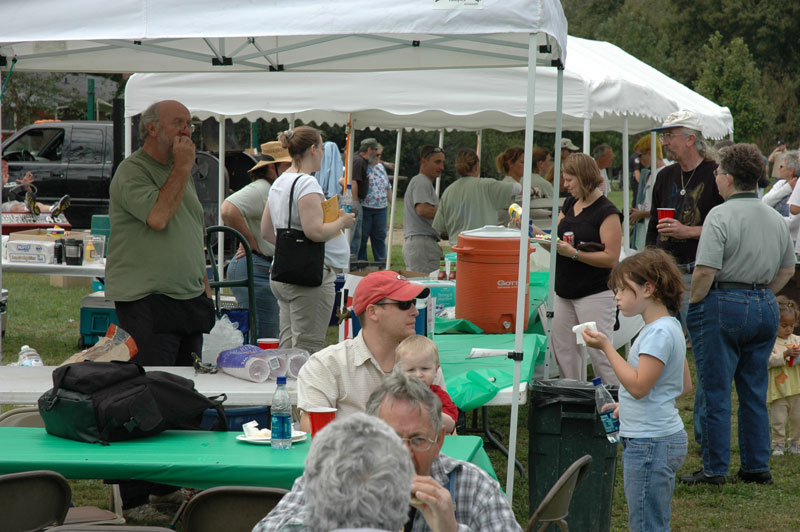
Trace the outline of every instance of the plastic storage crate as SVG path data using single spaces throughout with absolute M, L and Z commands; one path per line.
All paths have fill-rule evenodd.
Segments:
M 120 325 L 115 309 L 113 301 L 107 300 L 103 291 L 98 291 L 87 295 L 81 300 L 80 319 L 80 331 L 79 348 L 83 348 L 93 346 L 106 332 L 110 324 Z

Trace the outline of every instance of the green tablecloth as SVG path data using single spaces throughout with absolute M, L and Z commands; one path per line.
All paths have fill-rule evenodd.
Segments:
M 468 358 L 472 348 L 485 348 L 514 350 L 514 334 L 493 335 L 464 334 L 458 335 L 444 334 L 435 336 L 434 340 L 439 350 L 440 363 L 451 399 L 462 410 L 470 410 L 480 407 L 492 399 L 502 389 L 513 385 L 513 361 L 504 356 L 499 356 L 480 358 Z M 535 365 L 542 362 L 546 343 L 546 337 L 538 334 L 525 334 L 523 342 L 524 357 L 521 366 L 521 382 L 528 382 L 532 378 Z
M 40 428 L 24 428 L 0 427 L 0 440 L 3 452 L 0 456 L 0 474 L 43 469 L 54 470 L 71 479 L 139 479 L 200 489 L 223 485 L 247 485 L 276 487 L 291 489 L 294 480 L 302 474 L 306 455 L 310 447 L 310 440 L 292 445 L 290 450 L 273 450 L 270 446 L 255 445 L 236 441 L 237 432 L 181 431 L 168 431 L 153 437 L 122 442 L 114 442 L 107 446 L 79 442 L 50 435 Z M 480 438 L 475 436 L 447 436 L 441 451 L 454 458 L 474 463 L 496 477 Z

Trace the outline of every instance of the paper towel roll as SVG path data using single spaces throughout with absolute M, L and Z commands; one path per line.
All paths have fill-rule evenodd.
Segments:
M 222 366 L 221 369 L 226 373 L 235 377 L 256 382 L 262 382 L 266 380 L 270 374 L 270 370 L 266 360 L 256 357 L 250 357 L 245 363 L 243 367 L 228 367 Z

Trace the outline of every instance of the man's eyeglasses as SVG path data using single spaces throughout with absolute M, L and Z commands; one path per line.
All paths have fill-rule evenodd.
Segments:
M 433 445 L 438 442 L 438 436 L 434 440 L 421 436 L 416 436 L 411 438 L 401 438 L 402 442 L 409 445 L 412 450 L 420 452 L 424 452 L 430 450 Z
M 664 141 L 670 141 L 675 137 L 685 136 L 689 136 L 688 134 L 684 133 L 672 133 L 666 132 L 668 133 L 662 133 L 658 135 L 659 140 L 663 142 Z
M 378 306 L 392 305 L 396 305 L 400 310 L 405 311 L 409 310 L 411 307 L 416 305 L 416 298 L 408 301 L 387 301 L 376 303 L 374 304 Z
M 191 121 L 185 121 L 177 119 L 172 122 L 171 126 L 179 130 L 185 127 L 191 131 L 194 131 L 195 127 Z

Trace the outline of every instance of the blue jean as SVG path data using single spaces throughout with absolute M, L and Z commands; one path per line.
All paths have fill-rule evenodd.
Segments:
M 253 255 L 254 285 L 256 300 L 255 310 L 255 320 L 258 338 L 279 338 L 279 306 L 277 300 L 273 294 L 270 285 L 270 276 L 271 262 L 257 255 Z M 228 266 L 227 275 L 228 280 L 245 280 L 247 276 L 246 257 L 232 259 Z M 244 308 L 249 308 L 249 300 L 247 288 L 243 287 L 233 287 L 231 289 L 237 301 L 238 305 Z
M 779 313 L 775 297 L 770 290 L 712 289 L 703 301 L 690 305 L 688 319 L 695 358 L 706 399 L 706 411 L 702 425 L 703 442 L 702 451 L 704 472 L 710 475 L 727 475 L 730 457 L 731 423 L 731 381 L 735 382 L 739 401 L 738 418 L 738 438 L 742 471 L 756 473 L 769 471 L 770 433 L 766 394 L 768 382 L 767 363 L 776 338 L 779 319 Z
M 359 206 L 357 209 L 357 213 L 355 223 L 351 229 L 351 233 L 350 252 L 352 256 L 358 256 L 361 245 L 362 224 L 364 213 L 363 214 L 364 209 Z
M 623 449 L 622 457 L 623 463 L 624 491 L 629 510 L 629 530 L 633 532 L 669 532 L 670 528 L 671 501 L 674 490 L 675 476 L 686 458 L 688 447 L 688 437 L 683 429 L 669 436 L 654 438 L 621 438 Z
M 701 368 L 696 363 L 696 369 L 697 381 L 695 387 L 695 395 L 693 411 L 693 429 L 695 441 L 702 447 L 702 432 L 703 420 L 705 413 L 705 397 L 700 376 Z M 689 339 L 693 341 L 690 329 L 687 324 L 687 318 L 689 306 L 689 298 L 692 273 L 683 273 L 682 278 L 685 286 L 685 290 L 682 297 L 678 317 L 682 324 L 689 334 Z
M 368 259 L 367 252 L 367 240 L 370 240 L 373 253 L 374 261 L 378 262 L 385 261 L 386 257 L 386 246 L 385 242 L 387 233 L 387 207 L 381 208 L 371 208 L 362 206 L 362 222 L 360 248 L 357 255 L 358 260 L 366 261 Z

